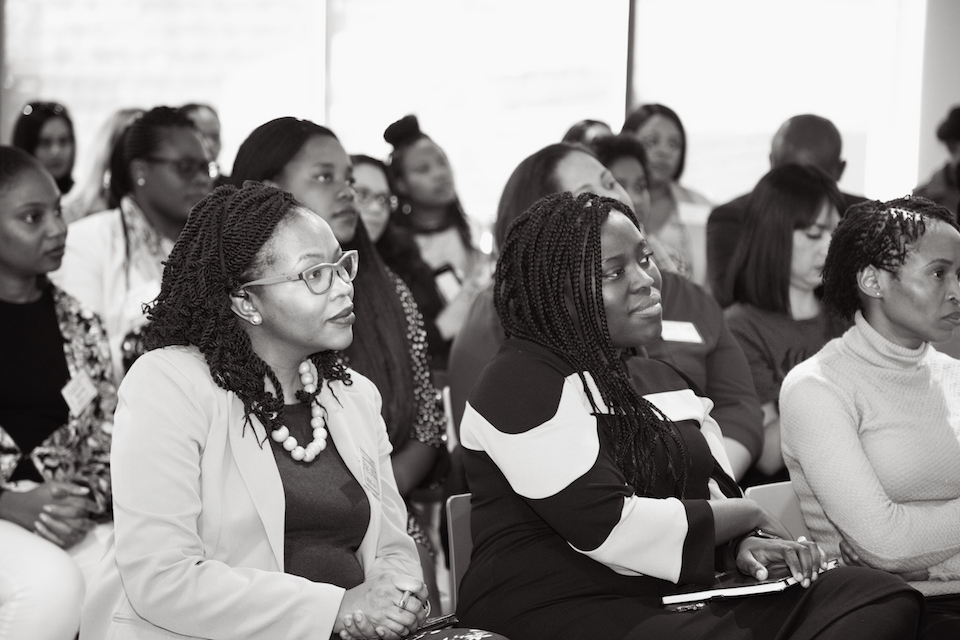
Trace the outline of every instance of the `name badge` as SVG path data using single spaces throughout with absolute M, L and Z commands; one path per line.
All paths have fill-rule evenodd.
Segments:
M 380 498 L 380 489 L 379 480 L 376 463 L 366 452 L 360 449 L 360 457 L 363 476 L 363 481 L 366 488 L 379 500 Z
M 695 326 L 692 322 L 684 321 L 679 321 L 663 320 L 661 337 L 665 341 L 698 344 L 703 344 L 704 340 Z
M 68 406 L 70 413 L 75 416 L 79 414 L 98 394 L 97 389 L 86 372 L 80 372 L 77 376 L 73 377 L 61 390 L 61 394 Z

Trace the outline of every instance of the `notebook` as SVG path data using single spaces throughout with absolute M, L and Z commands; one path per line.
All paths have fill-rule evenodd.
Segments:
M 676 592 L 662 597 L 662 604 L 667 605 L 672 605 L 704 601 L 717 598 L 728 598 L 779 592 L 784 590 L 798 583 L 792 576 L 774 577 L 761 581 L 735 570 L 717 574 L 715 585 L 706 588 L 701 585 L 690 585 L 678 588 Z M 838 566 L 838 560 L 830 560 L 825 570 L 831 570 Z M 784 567 L 783 574 L 787 571 Z

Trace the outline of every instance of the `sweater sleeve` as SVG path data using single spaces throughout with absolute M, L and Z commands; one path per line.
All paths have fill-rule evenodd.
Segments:
M 897 503 L 889 498 L 866 455 L 858 434 L 859 420 L 853 401 L 815 369 L 815 359 L 798 366 L 786 377 L 780 399 L 782 442 L 784 455 L 792 477 L 801 476 L 828 520 L 870 566 L 894 572 L 903 572 L 929 568 L 960 553 L 960 499 L 934 503 Z
M 657 499 L 638 496 L 628 484 L 615 462 L 609 445 L 599 432 L 597 417 L 588 411 L 583 388 L 576 373 L 564 379 L 559 372 L 545 367 L 526 367 L 524 363 L 512 362 L 510 367 L 487 369 L 465 410 L 461 433 L 463 447 L 489 456 L 515 492 L 575 550 L 623 575 L 648 575 L 676 583 L 711 582 L 714 574 L 714 531 L 712 511 L 706 500 Z M 496 385 L 485 384 L 491 377 L 499 380 Z

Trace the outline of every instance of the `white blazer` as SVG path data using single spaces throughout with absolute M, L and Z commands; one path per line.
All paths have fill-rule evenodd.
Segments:
M 214 384 L 204 357 L 194 348 L 170 347 L 147 353 L 136 362 L 121 384 L 113 438 L 112 462 L 115 538 L 87 595 L 81 627 L 82 640 L 177 638 L 330 638 L 344 589 L 283 573 L 285 501 L 281 480 L 264 427 L 254 418 L 246 425 L 242 400 Z M 370 504 L 370 522 L 357 554 L 367 580 L 387 570 L 422 578 L 417 551 L 406 531 L 406 508 L 397 490 L 390 460 L 391 448 L 380 412 L 380 393 L 368 379 L 351 370 L 352 385 L 325 385 L 318 399 L 328 411 L 328 429 L 346 465 L 363 487 Z

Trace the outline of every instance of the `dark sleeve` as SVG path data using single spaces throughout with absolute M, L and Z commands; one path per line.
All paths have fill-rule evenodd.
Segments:
M 458 430 L 469 395 L 484 368 L 496 354 L 504 338 L 503 330 L 495 310 L 492 285 L 479 293 L 473 302 L 463 325 L 453 342 L 448 367 L 448 379 L 454 426 Z
M 778 400 L 780 388 L 777 368 L 774 364 L 775 356 L 771 351 L 771 344 L 768 344 L 767 338 L 775 339 L 774 335 L 768 336 L 774 328 L 765 326 L 761 318 L 753 318 L 745 308 L 738 305 L 728 309 L 725 317 L 730 331 L 739 345 L 747 361 L 756 394 L 761 405 Z

